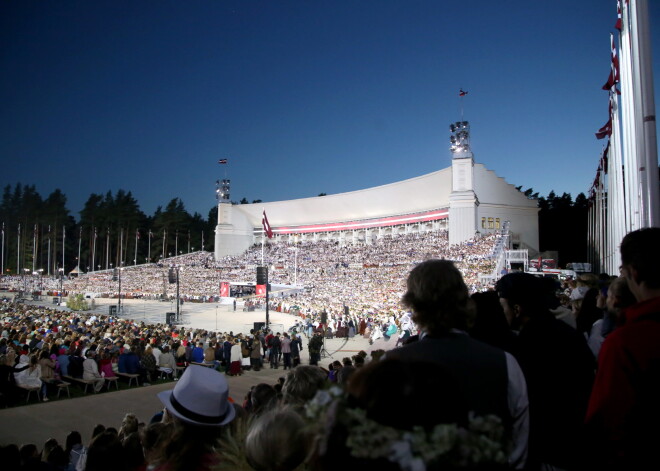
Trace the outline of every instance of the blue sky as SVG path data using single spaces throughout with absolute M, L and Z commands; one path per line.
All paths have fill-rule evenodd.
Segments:
M 0 185 L 34 184 L 43 197 L 58 187 L 69 197 L 69 208 L 76 218 L 89 194 L 130 190 L 148 215 L 178 196 L 189 211 L 206 215 L 214 203 L 215 180 L 226 176 L 232 180 L 231 199 L 274 201 L 350 191 L 418 176 L 450 165 L 448 124 L 462 118 L 458 90 L 469 91 L 463 102 L 465 119 L 471 123 L 474 158 L 511 183 L 541 192 L 586 192 L 593 180 L 603 142 L 596 140 L 593 133 L 607 121 L 607 92 L 600 90 L 609 73 L 609 37 L 616 19 L 616 0 L 567 0 L 363 1 L 55 1 L 4 1 L 0 5 Z M 650 1 L 656 98 L 660 85 L 660 2 Z M 217 165 L 219 158 L 228 158 L 228 166 Z

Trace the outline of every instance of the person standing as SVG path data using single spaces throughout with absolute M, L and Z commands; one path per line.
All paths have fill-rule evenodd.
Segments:
M 515 358 L 502 350 L 473 339 L 466 333 L 471 314 L 468 289 L 459 270 L 449 260 L 428 260 L 414 267 L 407 279 L 407 289 L 400 302 L 413 311 L 412 319 L 424 333 L 420 340 L 388 351 L 385 358 L 412 361 L 429 361 L 441 365 L 455 378 L 456 386 L 464 397 L 469 410 L 480 416 L 495 415 L 502 420 L 513 445 L 509 458 L 510 468 L 521 469 L 525 465 L 527 456 L 529 420 L 527 390 L 523 374 Z
M 277 369 L 279 365 L 279 358 L 281 345 L 281 341 L 279 335 L 279 331 L 277 334 L 271 337 L 268 344 L 270 353 L 269 354 L 270 367 Z
M 320 360 L 320 356 L 323 345 L 323 339 L 319 332 L 314 332 L 308 343 L 308 347 L 310 358 L 310 365 L 318 365 Z
M 628 233 L 621 242 L 621 276 L 626 279 L 628 287 L 638 302 L 624 310 L 620 326 L 612 331 L 605 339 L 600 350 L 597 373 L 586 416 L 586 426 L 589 449 L 586 453 L 594 469 L 648 469 L 648 464 L 656 460 L 656 448 L 660 440 L 660 431 L 658 424 L 660 417 L 660 320 L 660 228 L 654 227 Z
M 292 366 L 295 367 L 300 364 L 300 352 L 302 349 L 302 342 L 299 335 L 292 334 L 291 339 L 291 352 Z
M 546 290 L 541 279 L 526 273 L 518 272 L 505 275 L 495 285 L 506 318 L 514 329 L 519 331 L 515 347 L 515 354 L 526 379 L 529 401 L 530 430 L 529 439 L 529 466 L 533 469 L 551 466 L 562 469 L 574 469 L 579 456 L 580 434 L 594 377 L 595 361 L 583 335 L 550 313 Z
M 283 358 L 284 369 L 291 369 L 291 362 L 292 352 L 291 345 L 292 341 L 289 337 L 288 333 L 285 332 L 281 340 L 281 351 Z

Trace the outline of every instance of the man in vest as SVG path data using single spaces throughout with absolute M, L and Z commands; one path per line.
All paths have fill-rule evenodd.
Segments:
M 525 380 L 516 360 L 504 351 L 470 338 L 466 332 L 469 322 L 469 293 L 461 274 L 450 260 L 428 260 L 414 267 L 407 280 L 407 290 L 402 299 L 402 303 L 413 311 L 412 319 L 423 333 L 419 340 L 387 352 L 386 357 L 405 360 L 433 362 L 441 365 L 453 375 L 462 394 L 466 398 L 468 409 L 480 416 L 491 414 L 499 416 L 503 421 L 513 442 L 513 449 L 508 460 L 512 468 L 521 469 L 526 461 L 529 419 L 528 414 L 528 404 Z

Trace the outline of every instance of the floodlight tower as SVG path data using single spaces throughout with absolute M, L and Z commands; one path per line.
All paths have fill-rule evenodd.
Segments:
M 479 202 L 474 190 L 474 175 L 473 169 L 474 165 L 473 154 L 470 147 L 470 130 L 468 121 L 458 121 L 450 125 L 450 150 L 452 154 L 452 191 L 449 198 L 449 244 L 457 244 L 473 238 L 477 229 L 477 210 Z

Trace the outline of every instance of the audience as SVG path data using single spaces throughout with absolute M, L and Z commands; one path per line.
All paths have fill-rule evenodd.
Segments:
M 9 302 L 0 302 L 0 400 L 13 406 L 22 386 L 33 385 L 47 401 L 47 386 L 68 375 L 93 379 L 97 388 L 114 371 L 137 373 L 152 381 L 157 371 L 176 374 L 178 364 L 186 367 L 172 390 L 157 394 L 165 407 L 141 431 L 138 418 L 128 413 L 118 429 L 97 427 L 87 448 L 76 430 L 67 435 L 65 448 L 51 438 L 40 451 L 34 444 L 0 446 L 0 464 L 8 469 L 256 470 L 351 469 L 406 470 L 427 469 L 644 469 L 659 435 L 652 425 L 660 418 L 658 367 L 660 360 L 658 253 L 659 228 L 632 232 L 622 242 L 622 277 L 613 281 L 585 276 L 566 290 L 521 272 L 503 276 L 492 291 L 483 293 L 475 275 L 488 271 L 497 237 L 489 236 L 461 246 L 449 246 L 444 233 L 411 234 L 383 238 L 371 246 L 341 246 L 328 241 L 301 243 L 298 279 L 314 289 L 271 300 L 271 308 L 301 317 L 297 328 L 280 336 L 281 357 L 272 333 L 223 333 L 92 316 Z M 227 257 L 214 263 L 205 252 L 173 258 L 190 280 L 184 291 L 187 302 L 211 300 L 217 288 L 216 271 L 224 280 L 248 275 L 260 256 L 258 247 L 239 257 Z M 332 374 L 315 365 L 299 365 L 300 335 L 311 337 L 308 347 L 318 361 L 325 328 L 339 337 L 383 338 L 395 330 L 407 333 L 387 351 L 362 352 L 332 364 Z M 258 367 L 263 360 L 268 337 L 273 368 L 282 363 L 289 371 L 273 385 L 263 381 L 251 388 L 242 406 L 231 403 L 224 372 L 190 363 L 193 358 L 240 375 L 247 361 Z M 130 296 L 153 299 L 173 294 L 163 290 L 163 267 L 148 265 L 124 270 Z M 95 272 L 66 282 L 67 293 L 90 291 L 116 297 L 107 273 Z M 267 246 L 267 255 L 273 263 L 272 282 L 290 284 L 294 274 L 288 265 L 288 243 Z M 594 357 L 599 359 L 594 382 Z

